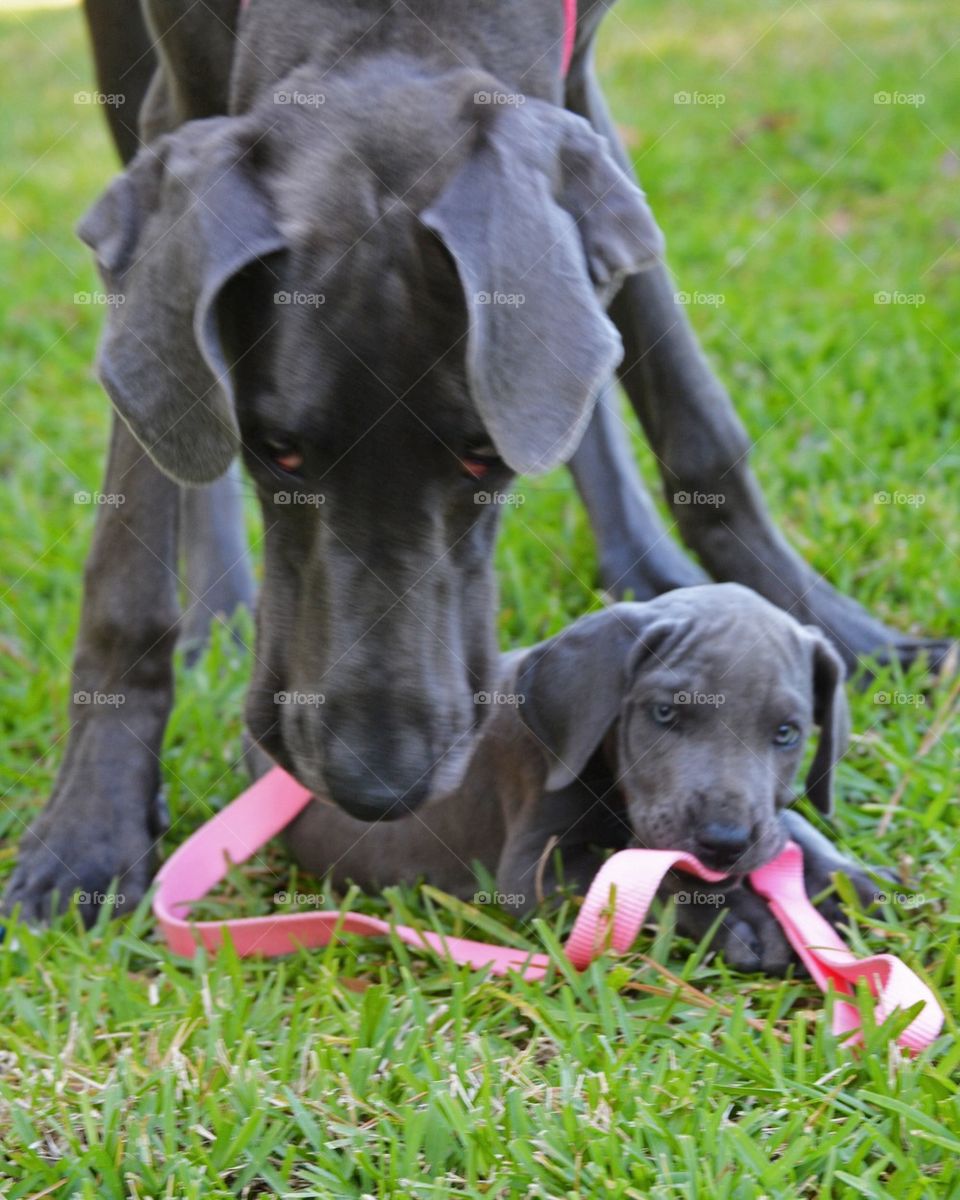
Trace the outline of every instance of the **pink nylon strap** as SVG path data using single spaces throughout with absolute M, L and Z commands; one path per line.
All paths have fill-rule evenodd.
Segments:
M 200 899 L 226 876 L 229 865 L 246 861 L 302 811 L 312 795 L 281 768 L 273 768 L 183 843 L 158 871 L 153 910 L 171 951 L 192 958 L 200 944 L 216 952 L 228 930 L 238 955 L 272 957 L 329 944 L 345 934 L 382 935 L 391 933 L 415 949 L 429 949 L 455 962 L 501 975 L 514 970 L 530 981 L 543 978 L 550 965 L 549 956 L 418 930 L 355 912 L 319 911 L 217 921 L 189 921 L 188 906 Z M 924 1006 L 898 1039 L 903 1048 L 919 1051 L 937 1038 L 944 1016 L 931 990 L 903 962 L 888 954 L 857 960 L 808 900 L 804 889 L 801 850 L 791 842 L 778 858 L 749 877 L 755 890 L 768 900 L 786 935 L 823 991 L 831 984 L 841 995 L 853 993 L 855 980 L 864 977 L 877 999 L 877 1019 L 922 1001 Z M 604 864 L 590 887 L 564 949 L 575 967 L 583 969 L 608 948 L 626 953 L 637 936 L 651 902 L 667 871 L 676 866 L 712 883 L 724 878 L 684 852 L 633 849 L 617 853 Z M 858 1012 L 853 1004 L 837 998 L 834 1010 L 834 1031 L 853 1044 L 860 1040 Z
M 562 74 L 565 79 L 571 64 L 576 38 L 577 10 L 577 0 L 564 0 L 564 18 L 565 22 L 563 46 Z
M 778 858 L 750 875 L 752 888 L 766 900 L 789 940 L 819 987 L 825 991 L 832 984 L 839 994 L 854 994 L 857 979 L 865 979 L 876 1000 L 875 1016 L 878 1022 L 885 1020 L 897 1008 L 907 1009 L 921 1000 L 924 1006 L 897 1040 L 904 1048 L 919 1051 L 936 1039 L 943 1025 L 944 1015 L 931 989 L 901 960 L 891 954 L 879 954 L 858 960 L 835 931 L 810 902 L 805 892 L 802 853 L 798 846 L 790 842 Z M 855 1004 L 837 998 L 834 1006 L 833 1032 L 856 1043 L 863 1039 L 859 1033 L 860 1017 Z
M 577 0 L 563 0 L 564 20 L 562 71 L 563 77 L 566 78 L 571 64 L 576 38 L 577 7 Z M 240 0 L 240 11 L 243 11 L 249 7 L 251 0 Z

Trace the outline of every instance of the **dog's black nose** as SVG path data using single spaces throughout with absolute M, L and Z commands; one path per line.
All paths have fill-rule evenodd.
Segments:
M 383 780 L 358 761 L 345 770 L 330 763 L 323 769 L 323 777 L 329 797 L 349 815 L 364 821 L 393 820 L 408 814 L 420 805 L 428 794 L 430 783 L 429 775 L 406 786 L 390 787 L 391 780 Z
M 709 822 L 699 831 L 697 840 L 701 855 L 712 863 L 733 864 L 748 850 L 751 844 L 751 830 L 744 826 L 718 822 Z

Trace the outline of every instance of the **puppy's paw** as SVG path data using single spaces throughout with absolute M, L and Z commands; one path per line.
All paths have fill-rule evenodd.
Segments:
M 797 960 L 779 924 L 764 900 L 741 884 L 719 888 L 701 887 L 691 892 L 677 894 L 678 926 L 682 933 L 700 940 L 707 932 L 720 912 L 723 919 L 714 936 L 711 948 L 720 951 L 729 966 L 744 972 L 760 972 L 777 976 L 783 975 Z
M 729 965 L 743 972 L 760 972 L 775 976 L 783 976 L 789 967 L 798 961 L 778 922 L 763 899 L 743 887 L 731 890 L 731 901 L 714 943 Z
M 900 881 L 894 873 L 884 868 L 866 868 L 851 858 L 838 855 L 830 860 L 814 856 L 805 859 L 804 873 L 807 895 L 817 902 L 818 911 L 836 928 L 847 922 L 846 912 L 836 888 L 836 876 L 843 876 L 851 884 L 860 907 L 865 910 L 874 909 L 893 885 L 898 885 Z

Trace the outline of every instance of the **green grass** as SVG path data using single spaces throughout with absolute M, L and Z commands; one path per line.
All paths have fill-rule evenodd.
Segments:
M 86 935 L 71 914 L 40 934 L 19 928 L 0 953 L 0 1195 L 219 1197 L 233 1195 L 349 1196 L 880 1197 L 960 1196 L 956 1023 L 917 1061 L 903 1061 L 882 1028 L 856 1058 L 836 1046 L 820 996 L 809 982 L 739 977 L 672 932 L 671 917 L 631 955 L 577 977 L 559 967 L 547 986 L 491 981 L 370 940 L 268 964 L 170 957 L 145 911 Z M 668 238 L 678 289 L 723 295 L 721 306 L 693 305 L 692 317 L 758 445 L 753 463 L 782 526 L 820 570 L 902 630 L 954 632 L 960 587 L 956 485 L 960 448 L 956 402 L 960 305 L 960 48 L 951 0 L 838 0 L 834 3 L 624 0 L 604 31 L 602 63 L 611 102 Z M 72 225 L 115 167 L 98 112 L 72 98 L 94 86 L 77 10 L 34 11 L 4 3 L 0 12 L 0 279 L 0 422 L 0 728 L 0 885 L 13 866 L 20 829 L 47 796 L 62 747 L 81 567 L 94 517 L 72 494 L 99 486 L 109 412 L 89 370 L 101 314 L 72 300 L 97 285 Z M 922 693 L 919 678 L 886 676 L 852 700 L 857 738 L 841 770 L 836 836 L 855 853 L 897 869 L 923 902 L 852 917 L 857 948 L 893 950 L 926 975 L 955 1014 L 960 917 L 956 737 L 946 684 Z M 566 475 L 526 484 L 526 504 L 509 513 L 499 551 L 504 645 L 532 641 L 598 602 L 591 537 Z M 197 670 L 182 675 L 167 744 L 167 788 L 176 826 L 165 853 L 246 783 L 235 768 L 247 661 L 220 635 Z M 364 902 L 408 921 L 483 937 L 468 913 L 410 891 Z M 291 880 L 279 851 L 232 889 L 252 912 Z M 554 949 L 571 921 L 569 909 L 502 936 Z M 878 846 L 875 830 L 887 799 L 903 786 L 897 818 Z M 877 91 L 923 92 L 922 107 L 874 104 Z M 924 294 L 923 305 L 875 305 L 877 291 Z M 721 105 L 677 105 L 680 91 L 724 95 Z M 876 691 L 923 696 L 923 704 L 877 704 Z M 876 492 L 923 496 L 922 504 L 876 504 Z M 945 733 L 924 740 L 939 716 Z

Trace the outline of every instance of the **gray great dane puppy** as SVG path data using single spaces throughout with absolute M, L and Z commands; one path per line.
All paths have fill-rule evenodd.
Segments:
M 355 0 L 250 0 L 142 0 L 86 0 L 102 91 L 127 97 L 108 117 L 126 168 L 80 225 L 110 292 L 115 293 L 98 367 L 116 410 L 104 490 L 126 495 L 123 507 L 100 509 L 88 563 L 74 673 L 76 690 L 126 694 L 123 709 L 75 705 L 66 752 L 51 800 L 27 832 L 5 902 L 36 919 L 75 889 L 103 895 L 116 876 L 128 904 L 141 897 L 152 873 L 161 744 L 172 697 L 171 656 L 179 633 L 195 647 L 213 616 L 252 602 L 253 586 L 242 538 L 236 464 L 242 458 L 263 505 L 266 555 L 247 723 L 263 751 L 358 818 L 397 815 L 452 786 L 483 714 L 471 701 L 495 671 L 493 548 L 498 506 L 476 506 L 475 492 L 506 489 L 515 471 L 539 471 L 568 459 L 597 533 L 604 584 L 642 599 L 706 578 L 667 537 L 636 475 L 611 402 L 615 367 L 656 454 L 671 505 L 681 492 L 724 492 L 723 509 L 675 503 L 678 529 L 713 578 L 739 580 L 829 636 L 850 667 L 862 654 L 938 657 L 944 647 L 903 639 L 831 589 L 790 550 L 771 522 L 746 459 L 748 442 L 727 395 L 699 351 L 662 261 L 662 238 L 607 116 L 591 67 L 591 42 L 608 0 L 581 0 L 571 69 L 561 77 L 562 0 Z M 324 693 L 324 707 L 278 706 L 280 692 Z M 179 559 L 190 604 L 181 624 Z
M 677 895 L 681 930 L 699 938 L 722 912 L 716 945 L 735 967 L 780 972 L 792 961 L 792 952 L 770 910 L 741 877 L 774 858 L 790 836 L 804 848 L 807 890 L 813 896 L 829 888 L 835 870 L 849 875 L 865 903 L 876 888 L 864 870 L 842 856 L 791 806 L 794 780 L 814 725 L 821 734 L 805 780 L 805 794 L 822 814 L 831 812 L 834 766 L 846 748 L 849 727 L 842 662 L 821 633 L 800 623 L 740 585 L 726 584 L 688 587 L 643 603 L 622 603 L 581 618 L 554 638 L 503 657 L 496 687 L 486 699 L 495 710 L 476 740 L 468 767 L 456 790 L 389 824 L 358 821 L 329 803 L 313 802 L 286 831 L 286 842 L 305 868 L 342 886 L 350 881 L 372 889 L 422 879 L 466 898 L 476 891 L 476 862 L 494 876 L 504 907 L 525 911 L 556 886 L 553 850 L 562 856 L 564 882 L 583 892 L 601 863 L 603 850 L 628 846 L 685 850 L 733 878 L 714 888 L 673 873 L 664 889 Z M 836 901 L 828 897 L 827 916 L 840 917 Z

